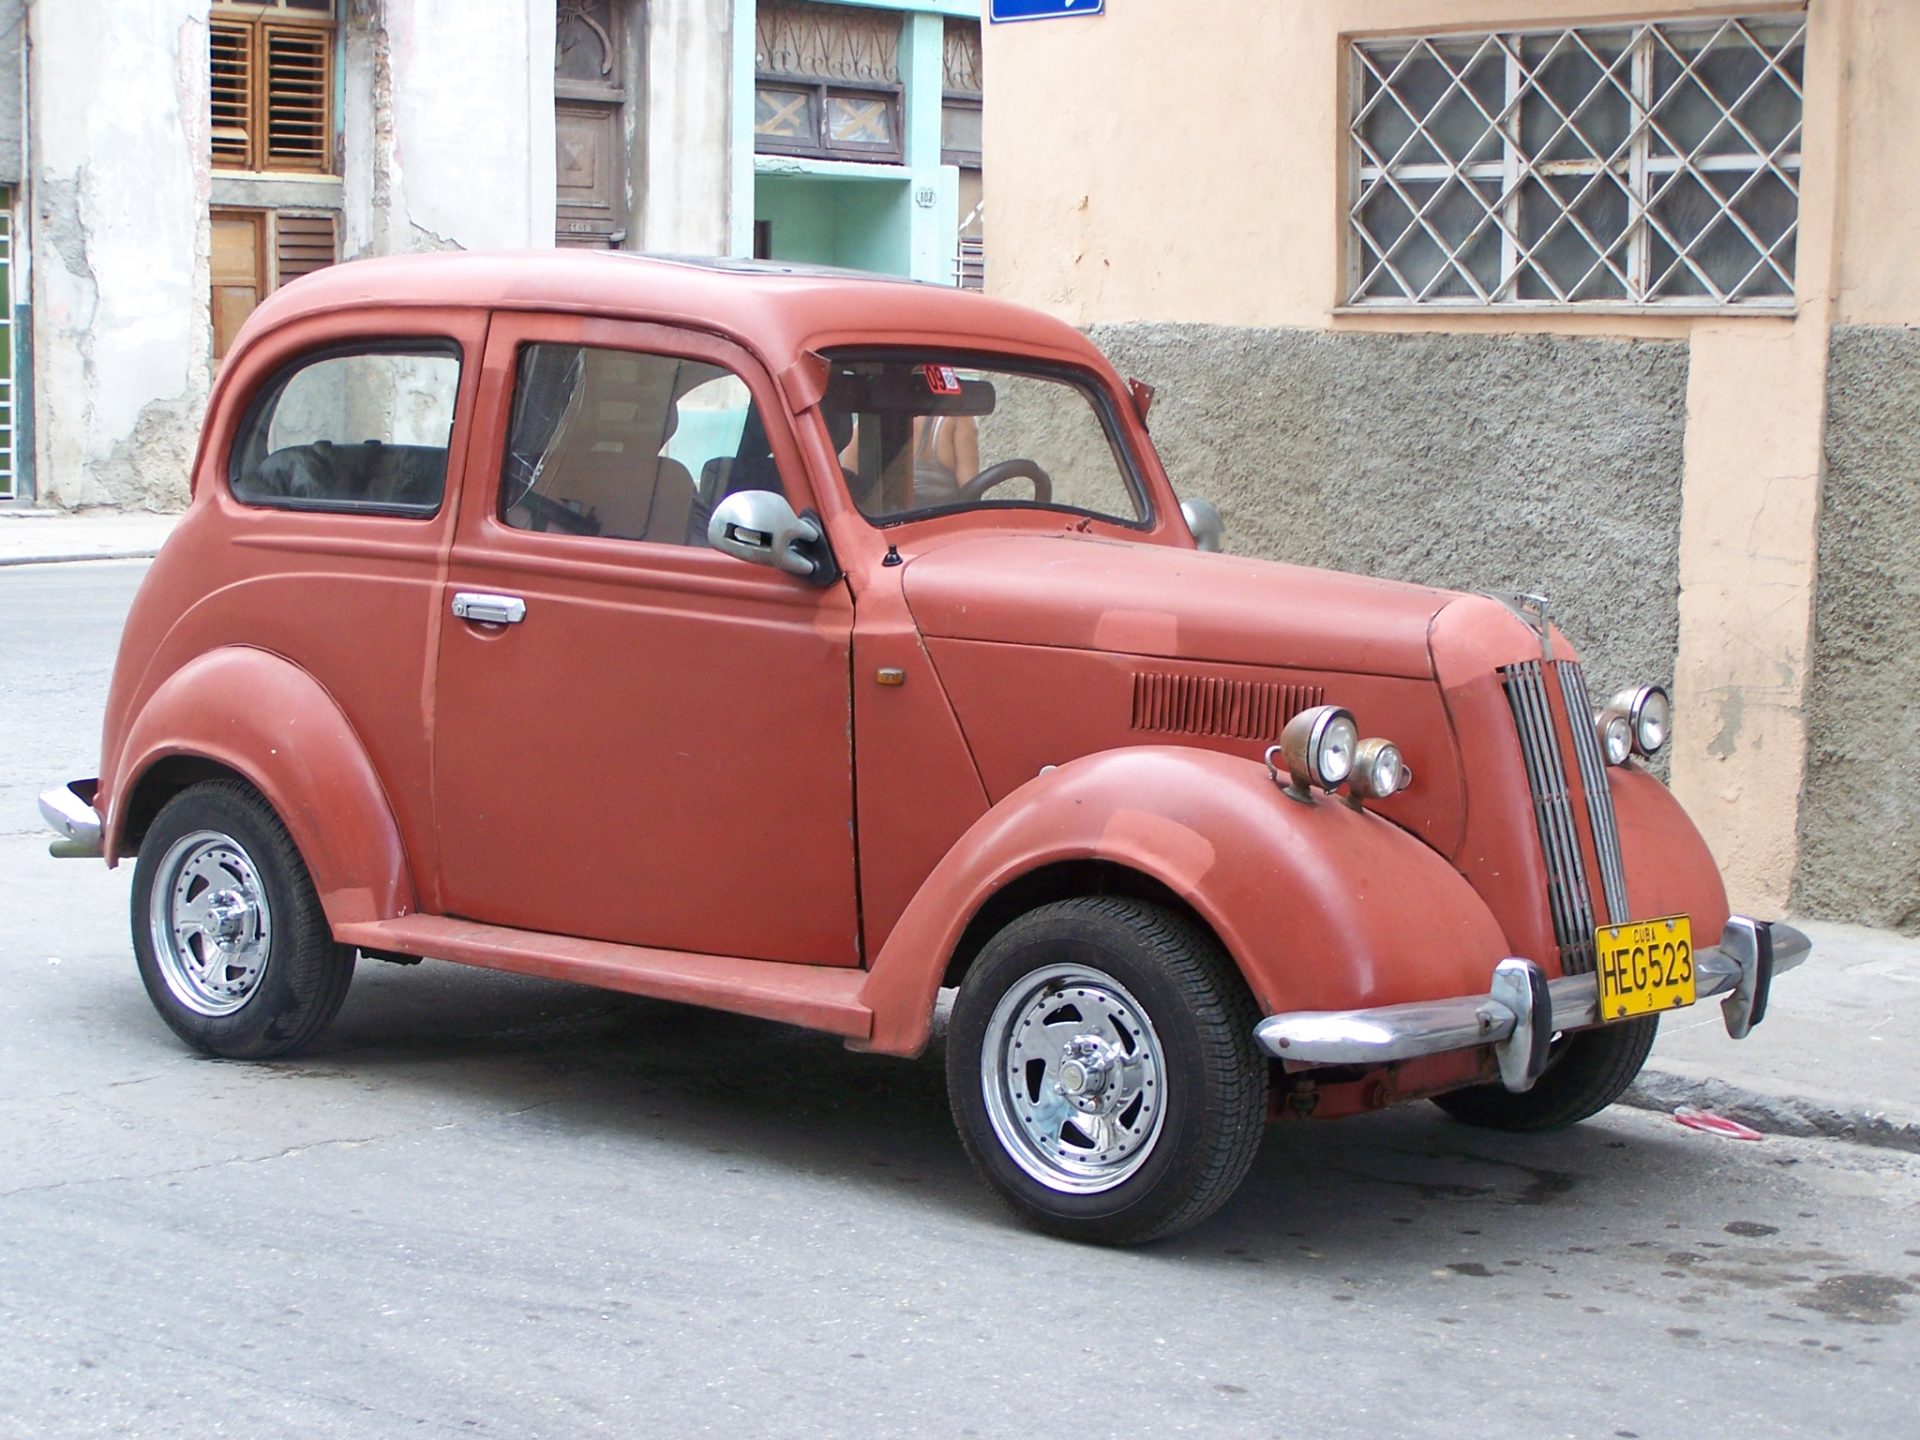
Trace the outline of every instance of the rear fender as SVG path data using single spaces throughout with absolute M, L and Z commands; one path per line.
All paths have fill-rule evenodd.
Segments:
M 1371 1006 L 1486 991 L 1494 967 L 1508 952 L 1500 927 L 1474 891 L 1440 855 L 1387 821 L 1326 797 L 1307 804 L 1285 796 L 1258 761 L 1179 747 L 1131 747 L 1083 757 L 1044 773 L 1008 796 L 971 826 L 919 889 L 876 958 L 861 997 L 875 1015 L 871 1037 L 859 1048 L 913 1055 L 926 1045 L 938 988 L 972 918 L 1005 886 L 1047 865 L 1092 859 L 1137 871 L 1177 894 L 1213 931 L 1233 958 L 1264 1013 Z
M 311 874 L 331 926 L 406 915 L 417 906 L 405 852 L 383 788 L 353 728 L 334 701 L 311 675 L 284 658 L 250 647 L 225 647 L 202 654 L 158 686 L 132 723 L 104 793 L 110 796 L 104 836 L 106 856 L 120 857 L 127 820 L 143 780 L 158 763 L 171 757 L 197 757 L 239 774 L 258 790 L 285 824 Z

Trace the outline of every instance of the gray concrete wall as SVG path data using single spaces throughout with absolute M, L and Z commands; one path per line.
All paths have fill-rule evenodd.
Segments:
M 25 0 L 0 0 L 0 184 L 17 185 L 25 176 L 23 133 L 23 90 L 25 46 Z
M 1841 326 L 1832 331 L 1813 650 L 1807 694 L 1808 760 L 1800 817 L 1800 851 L 1793 898 L 1795 911 L 1920 933 L 1920 709 L 1920 577 L 1920 424 L 1920 331 L 1904 327 Z
M 1230 551 L 1471 590 L 1545 592 L 1558 622 L 1582 650 L 1595 694 L 1629 683 L 1671 682 L 1678 635 L 1678 546 L 1688 366 L 1685 344 L 1498 335 L 1385 335 L 1165 324 L 1097 325 L 1089 333 L 1121 369 L 1158 387 L 1150 428 L 1181 496 L 1213 499 L 1225 516 Z

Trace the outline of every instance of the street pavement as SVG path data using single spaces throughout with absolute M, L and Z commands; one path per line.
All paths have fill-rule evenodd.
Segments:
M 125 938 L 127 870 L 49 858 L 29 807 L 40 783 L 93 771 L 108 664 L 141 564 L 91 563 L 0 570 L 0 680 L 9 746 L 0 759 L 0 1212 L 0 1436 L 135 1435 L 835 1435 L 1222 1434 L 1758 1437 L 1907 1432 L 1920 1347 L 1920 1154 L 1774 1128 L 1758 1143 L 1733 1142 L 1623 1107 L 1560 1135 L 1513 1138 L 1465 1129 L 1426 1105 L 1332 1125 L 1275 1126 L 1243 1192 L 1207 1226 L 1144 1252 L 1109 1253 L 1042 1239 L 1013 1225 L 969 1172 L 946 1116 L 939 1064 L 852 1055 L 830 1040 L 758 1022 L 450 965 L 361 965 L 340 1020 L 306 1056 L 262 1065 L 208 1061 L 183 1050 L 146 1005 Z M 1761 1110 L 1816 1089 L 1858 1115 L 1913 1106 L 1915 947 L 1895 937 L 1823 925 L 1812 961 L 1782 981 L 1769 1021 L 1742 1046 L 1725 1039 L 1711 1010 L 1667 1029 L 1647 1080 L 1699 1067 Z

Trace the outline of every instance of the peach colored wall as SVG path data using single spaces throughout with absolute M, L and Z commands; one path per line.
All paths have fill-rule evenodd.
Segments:
M 1339 330 L 1528 332 L 1680 339 L 1689 342 L 1688 422 L 1680 545 L 1681 620 L 1673 781 L 1725 866 L 1736 903 L 1765 914 L 1784 909 L 1795 860 L 1795 825 L 1805 761 L 1804 702 L 1817 548 L 1828 334 L 1833 323 L 1920 323 L 1920 85 L 1920 4 L 1913 0 L 1811 0 L 1796 306 L 1786 313 L 1437 311 L 1342 313 L 1345 175 L 1343 38 L 1354 34 L 1492 29 L 1704 15 L 1795 12 L 1801 4 L 1664 3 L 1616 9 L 1577 0 L 1295 0 L 1186 0 L 1118 6 L 1102 18 L 987 27 L 986 171 L 992 176 L 988 289 L 1078 322 L 1161 321 Z

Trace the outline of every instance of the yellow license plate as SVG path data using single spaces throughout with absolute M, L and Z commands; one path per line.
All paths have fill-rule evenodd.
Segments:
M 1607 1022 L 1693 1005 L 1697 997 L 1689 916 L 1682 915 L 1598 928 L 1596 935 L 1596 963 L 1600 1018 Z

